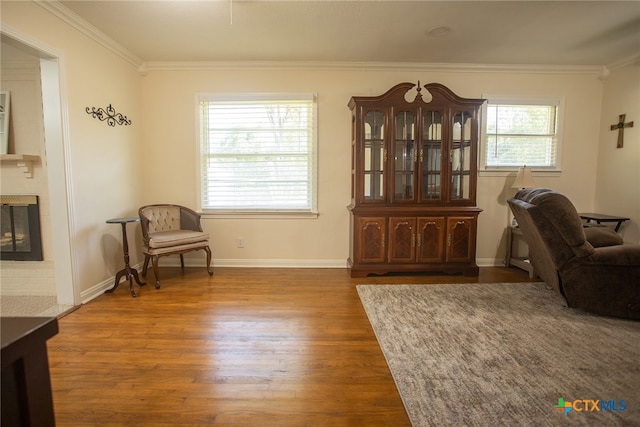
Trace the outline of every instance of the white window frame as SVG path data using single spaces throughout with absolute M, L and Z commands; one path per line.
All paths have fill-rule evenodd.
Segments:
M 318 214 L 318 177 L 318 142 L 317 134 L 318 130 L 317 117 L 317 95 L 312 93 L 197 93 L 196 98 L 196 151 L 197 179 L 197 202 L 201 212 L 206 216 L 211 215 L 222 217 L 236 218 L 245 216 L 271 218 L 316 218 Z M 207 102 L 268 101 L 271 100 L 275 101 L 290 100 L 312 100 L 312 134 L 311 147 L 309 152 L 311 165 L 309 176 L 310 205 L 307 209 L 271 208 L 215 208 L 204 206 L 202 190 L 204 167 L 202 148 L 203 148 L 202 137 L 201 102 Z
M 487 113 L 488 105 L 502 104 L 509 105 L 555 105 L 557 108 L 557 112 L 556 135 L 557 133 L 555 160 L 555 165 L 546 167 L 538 166 L 531 166 L 536 173 L 541 173 L 551 175 L 557 175 L 562 171 L 561 164 L 562 142 L 563 138 L 564 106 L 564 97 L 543 97 L 521 96 L 489 95 L 483 95 L 483 98 L 489 100 L 482 105 L 481 122 L 481 143 L 479 149 L 479 174 L 485 176 L 508 175 L 525 165 L 493 166 L 487 166 L 487 148 L 488 143 L 487 134 Z

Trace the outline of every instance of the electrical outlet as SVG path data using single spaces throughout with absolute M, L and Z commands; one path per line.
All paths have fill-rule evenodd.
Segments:
M 245 240 L 244 242 L 244 237 L 237 237 L 236 242 L 236 247 L 239 248 L 244 248 Z

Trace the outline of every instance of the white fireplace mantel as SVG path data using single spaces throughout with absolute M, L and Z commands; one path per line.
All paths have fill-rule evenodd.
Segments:
M 33 164 L 40 161 L 40 156 L 36 155 L 20 154 L 2 154 L 0 157 L 0 161 L 3 163 L 14 163 L 18 168 L 22 169 L 22 171 L 25 175 L 26 178 L 33 178 Z

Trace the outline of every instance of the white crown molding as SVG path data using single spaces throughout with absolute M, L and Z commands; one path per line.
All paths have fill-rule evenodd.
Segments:
M 123 46 L 73 12 L 56 0 L 35 0 L 35 3 L 48 11 L 101 45 L 119 56 L 139 69 L 143 64 L 143 60 Z
M 401 70 L 420 71 L 467 72 L 475 73 L 494 72 L 529 73 L 554 74 L 589 74 L 596 75 L 602 71 L 602 66 L 582 65 L 532 65 L 448 63 L 395 63 L 373 62 L 331 62 L 311 61 L 289 62 L 267 61 L 213 61 L 157 62 L 151 61 L 144 64 L 144 71 L 208 71 L 271 70 L 313 70 L 346 71 L 396 71 Z
M 614 62 L 607 65 L 606 68 L 611 71 L 631 65 L 640 64 L 640 51 L 630 56 Z
M 630 56 L 601 67 L 601 71 L 599 72 L 597 76 L 599 80 L 604 81 L 609 77 L 612 71 L 628 66 L 635 65 L 640 65 L 640 53 L 636 53 Z

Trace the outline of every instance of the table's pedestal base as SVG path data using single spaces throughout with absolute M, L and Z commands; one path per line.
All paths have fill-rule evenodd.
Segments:
M 140 286 L 146 285 L 146 282 L 141 282 L 138 273 L 136 269 L 130 267 L 128 265 L 117 273 L 115 279 L 115 283 L 113 287 L 104 293 L 111 293 L 115 291 L 119 285 L 123 276 L 129 283 L 129 287 L 132 298 L 137 296 L 134 289 L 133 284 L 133 279 Z

